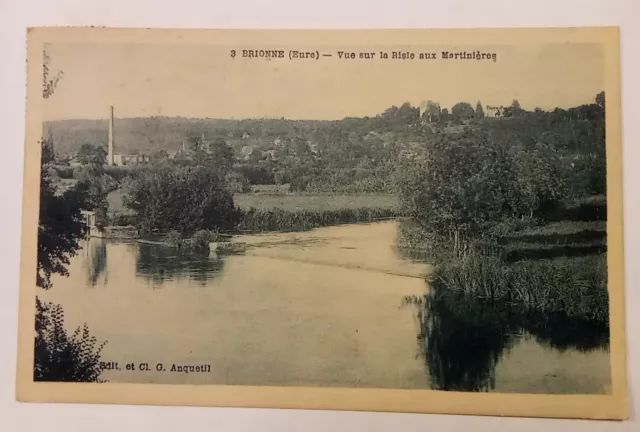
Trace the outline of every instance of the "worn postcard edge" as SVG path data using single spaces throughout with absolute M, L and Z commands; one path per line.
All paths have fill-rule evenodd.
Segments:
M 19 308 L 19 328 L 16 394 L 17 401 L 40 402 L 245 407 L 370 411 L 537 417 L 608 419 L 628 419 L 625 326 L 622 180 L 622 142 L 619 27 L 395 30 L 235 30 L 76 28 L 30 28 L 27 32 L 27 99 Z M 509 32 L 509 44 L 574 43 L 602 43 L 605 53 L 606 131 L 607 161 L 608 261 L 610 312 L 611 393 L 606 395 L 555 395 L 455 392 L 422 390 L 306 387 L 259 387 L 249 386 L 129 384 L 39 383 L 33 382 L 33 366 L 37 229 L 38 225 L 41 116 L 42 47 L 47 43 L 73 42 L 113 43 L 198 44 L 286 43 L 295 40 L 297 44 L 305 43 L 378 45 L 443 43 L 504 44 L 504 33 Z

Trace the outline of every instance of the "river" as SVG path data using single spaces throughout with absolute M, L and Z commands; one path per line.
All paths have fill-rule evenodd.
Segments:
M 425 388 L 534 393 L 608 393 L 610 376 L 608 344 L 601 343 L 579 343 L 568 338 L 565 323 L 550 321 L 535 332 L 483 321 L 458 319 L 448 306 L 404 304 L 405 296 L 421 297 L 430 291 L 424 277 L 430 272 L 429 264 L 405 258 L 396 248 L 397 221 L 337 226 L 304 232 L 237 236 L 232 240 L 249 246 L 244 254 L 227 256 L 183 254 L 162 246 L 91 239 L 71 262 L 68 277 L 53 277 L 54 289 L 38 293 L 42 299 L 62 304 L 70 331 L 86 322 L 93 336 L 108 341 L 101 354 L 105 362 L 117 362 L 120 370 L 105 370 L 102 377 L 112 382 L 402 388 Z M 172 365 L 206 365 L 203 372 L 170 372 Z M 126 370 L 126 364 L 134 364 L 135 370 Z M 564 337 L 554 337 L 557 329 Z M 150 370 L 139 370 L 146 363 Z

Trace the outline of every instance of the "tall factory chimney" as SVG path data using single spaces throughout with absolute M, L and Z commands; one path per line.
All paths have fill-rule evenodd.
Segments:
M 107 163 L 110 167 L 114 165 L 114 111 L 113 106 L 110 106 L 109 126 L 108 147 L 108 156 Z

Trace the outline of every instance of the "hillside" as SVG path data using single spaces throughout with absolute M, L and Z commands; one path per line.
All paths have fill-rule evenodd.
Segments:
M 168 117 L 150 117 L 146 118 L 131 118 L 115 119 L 115 142 L 119 153 L 152 153 L 160 150 L 171 151 L 180 149 L 184 140 L 191 136 L 200 136 L 204 133 L 207 139 L 223 136 L 232 147 L 248 145 L 262 145 L 279 137 L 295 133 L 296 129 L 314 128 L 329 121 L 257 120 L 195 119 Z M 43 123 L 43 137 L 51 134 L 56 145 L 56 152 L 64 156 L 74 153 L 85 143 L 106 147 L 108 139 L 108 119 L 96 120 L 75 119 Z
M 598 194 L 604 190 L 604 105 L 590 104 L 564 110 L 526 112 L 522 110 L 512 117 L 498 118 L 473 118 L 473 109 L 464 117 L 447 114 L 443 110 L 432 123 L 420 118 L 420 110 L 404 104 L 400 107 L 392 107 L 376 117 L 348 118 L 333 121 L 272 119 L 198 119 L 159 117 L 115 119 L 115 153 L 153 155 L 161 151 L 172 153 L 199 140 L 203 134 L 207 142 L 220 138 L 233 149 L 236 168 L 253 184 L 290 183 L 295 190 L 320 191 L 393 192 L 393 175 L 399 168 L 399 162 L 424 155 L 425 144 L 437 136 L 452 136 L 468 131 L 485 136 L 509 150 L 529 152 L 540 143 L 550 146 L 562 160 L 584 174 L 578 181 Z M 56 154 L 63 157 L 76 153 L 84 143 L 107 148 L 108 124 L 106 120 L 72 120 L 48 122 L 43 125 L 43 136 L 52 137 Z

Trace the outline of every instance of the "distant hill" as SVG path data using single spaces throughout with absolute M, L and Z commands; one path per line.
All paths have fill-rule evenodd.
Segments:
M 270 119 L 229 120 L 225 119 L 197 119 L 166 117 L 150 117 L 148 118 L 131 118 L 115 119 L 114 124 L 115 132 L 114 139 L 117 153 L 126 154 L 138 152 L 147 154 L 160 150 L 170 151 L 180 149 L 184 140 L 191 136 L 200 136 L 204 133 L 207 139 L 222 137 L 237 150 L 246 145 L 261 145 L 281 137 L 288 136 L 302 130 L 314 129 L 323 124 L 332 123 L 328 121 L 305 121 Z M 75 119 L 74 120 L 52 121 L 43 123 L 43 137 L 52 135 L 56 151 L 61 157 L 76 152 L 85 143 L 107 147 L 108 137 L 108 119 L 97 120 Z
M 199 119 L 171 117 L 125 118 L 115 120 L 115 145 L 117 154 L 129 154 L 136 153 L 149 154 L 161 150 L 169 152 L 179 150 L 190 137 L 199 137 L 204 133 L 206 141 L 221 137 L 235 150 L 238 157 L 256 150 L 268 151 L 287 148 L 295 149 L 301 139 L 322 153 L 334 153 L 337 158 L 357 159 L 365 155 L 378 160 L 382 156 L 375 148 L 378 141 L 385 147 L 392 142 L 396 151 L 408 149 L 432 135 L 434 125 L 425 125 L 419 118 L 419 110 L 403 106 L 399 108 L 393 107 L 379 116 L 328 121 L 318 120 L 259 119 Z M 523 112 L 522 116 L 500 119 L 487 118 L 473 121 L 473 125 L 489 133 L 493 139 L 503 142 L 508 146 L 521 144 L 530 145 L 540 140 L 572 152 L 590 152 L 604 140 L 604 108 L 596 104 L 590 104 L 564 110 L 559 109 L 549 112 Z M 78 151 L 83 144 L 89 144 L 107 147 L 108 135 L 108 120 L 71 120 L 44 122 L 43 127 L 43 137 L 52 136 L 56 153 L 61 156 L 67 156 Z M 458 130 L 461 126 L 440 124 L 439 129 L 447 134 Z
M 482 134 L 510 151 L 535 151 L 538 143 L 547 144 L 565 160 L 569 160 L 573 171 L 586 174 L 570 181 L 580 182 L 596 194 L 602 193 L 605 186 L 605 109 L 603 104 L 590 104 L 572 108 L 530 112 L 520 110 L 516 116 L 500 118 L 462 118 L 442 113 L 435 122 L 420 117 L 420 111 L 407 104 L 398 107 L 392 107 L 378 116 L 327 121 L 317 120 L 257 119 L 232 120 L 228 119 L 199 119 L 160 117 L 115 119 L 115 145 L 117 154 L 152 154 L 158 151 L 175 152 L 204 134 L 206 142 L 221 138 L 234 150 L 236 167 L 252 184 L 289 183 L 296 190 L 388 192 L 394 188 L 393 179 L 400 162 L 425 156 L 426 144 L 439 135 L 452 136 L 468 132 Z M 54 149 L 59 156 L 65 157 L 77 152 L 84 143 L 106 148 L 108 137 L 108 120 L 70 120 L 43 123 L 43 137 L 52 137 Z

